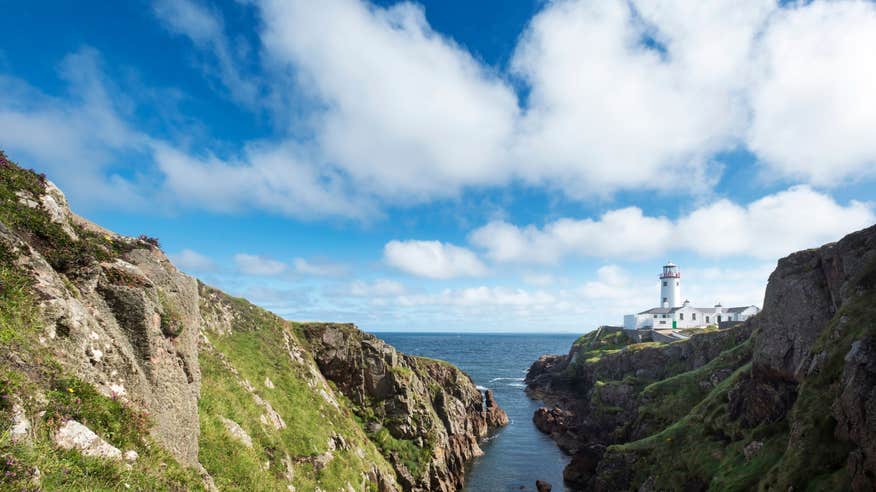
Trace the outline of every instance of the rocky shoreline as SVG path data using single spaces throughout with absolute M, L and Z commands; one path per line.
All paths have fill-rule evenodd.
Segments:
M 534 413 L 533 423 L 573 457 L 563 476 L 572 490 L 743 490 L 760 487 L 782 490 L 801 489 L 816 483 L 818 488 L 863 491 L 876 488 L 876 407 L 876 322 L 876 226 L 817 249 L 802 251 L 780 260 L 768 283 L 763 313 L 745 323 L 729 329 L 693 335 L 690 339 L 669 344 L 623 343 L 615 350 L 599 350 L 608 342 L 589 335 L 578 340 L 568 354 L 543 356 L 531 366 L 526 378 L 528 395 L 547 404 Z

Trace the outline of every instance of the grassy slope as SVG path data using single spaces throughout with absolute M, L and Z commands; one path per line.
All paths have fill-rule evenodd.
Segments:
M 216 351 L 201 350 L 199 356 L 202 372 L 202 387 L 199 405 L 201 424 L 200 459 L 220 488 L 244 490 L 277 490 L 286 488 L 286 468 L 282 461 L 286 454 L 295 462 L 292 483 L 300 490 L 313 490 L 318 486 L 326 490 L 340 490 L 349 483 L 358 488 L 364 472 L 376 464 L 392 476 L 391 467 L 365 435 L 354 418 L 349 403 L 339 399 L 340 409 L 336 408 L 307 383 L 312 377 L 306 367 L 293 361 L 285 351 L 284 333 L 298 343 L 294 333 L 294 325 L 244 301 L 223 295 L 224 301 L 231 305 L 236 315 L 232 333 L 224 335 L 210 332 L 208 336 Z M 255 387 L 255 392 L 281 415 L 287 427 L 280 430 L 261 424 L 260 417 L 265 412 L 241 386 L 238 378 L 222 362 L 222 357 Z M 334 457 L 325 468 L 318 470 L 306 459 L 329 451 L 329 439 L 338 434 L 349 444 L 349 448 L 332 451 Z M 229 437 L 220 417 L 228 418 L 238 423 L 253 439 L 253 448 L 249 449 Z M 268 389 L 264 383 L 268 377 L 276 388 Z M 307 354 L 303 353 L 305 364 L 315 364 Z M 268 462 L 270 469 L 265 473 L 261 467 Z
M 16 255 L 11 246 L 0 241 L 0 473 L 3 489 L 26 490 L 36 487 L 30 482 L 38 468 L 42 487 L 49 490 L 128 490 L 127 486 L 137 490 L 198 490 L 202 485 L 197 474 L 182 467 L 148 437 L 149 417 L 100 394 L 91 386 L 66 373 L 38 341 L 41 330 L 29 274 L 14 263 Z M 36 197 L 43 192 L 44 182 L 40 176 L 12 165 L 0 152 L 0 222 L 30 239 L 60 272 L 69 271 L 84 257 L 109 258 L 125 245 L 84 233 L 82 242 L 74 242 L 38 208 L 31 208 L 20 204 L 15 192 L 25 191 Z M 79 453 L 59 450 L 51 444 L 51 437 L 63 420 L 72 418 L 82 422 L 110 443 L 123 450 L 135 449 L 141 457 L 129 470 L 124 464 L 83 457 Z M 13 406 L 19 400 L 33 424 L 31 442 L 12 443 L 9 432 Z M 44 415 L 34 415 L 38 410 L 46 410 Z

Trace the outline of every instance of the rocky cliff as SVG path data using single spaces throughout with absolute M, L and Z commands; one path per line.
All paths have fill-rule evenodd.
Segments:
M 412 490 L 456 490 L 461 488 L 465 462 L 482 453 L 477 440 L 509 422 L 507 416 L 493 401 L 489 392 L 486 400 L 467 375 L 446 362 L 401 354 L 385 343 L 348 325 L 303 325 L 302 330 L 321 371 L 351 402 L 358 417 L 363 421 L 366 431 L 390 459 L 403 486 Z
M 549 404 L 535 413 L 534 423 L 573 456 L 564 476 L 575 490 L 875 490 L 876 486 L 876 315 L 876 227 L 870 227 L 821 248 L 799 252 L 781 260 L 769 280 L 762 314 L 732 329 L 696 334 L 686 341 L 669 344 L 632 344 L 609 332 L 595 332 L 581 338 L 566 355 L 543 357 L 531 366 L 527 379 L 531 395 Z
M 151 237 L 129 238 L 104 230 L 71 212 L 61 191 L 43 176 L 17 167 L 0 152 L 0 469 L 4 489 L 87 490 L 342 490 L 347 491 L 456 490 L 462 486 L 464 463 L 479 452 L 478 439 L 505 422 L 503 412 L 460 371 L 446 363 L 406 356 L 350 325 L 296 324 L 207 286 L 177 270 Z

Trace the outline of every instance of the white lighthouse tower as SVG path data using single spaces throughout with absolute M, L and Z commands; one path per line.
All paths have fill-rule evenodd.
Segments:
M 677 265 L 670 262 L 663 266 L 663 271 L 660 276 L 661 286 L 661 301 L 660 306 L 666 308 L 673 308 L 681 306 L 680 282 L 680 274 Z

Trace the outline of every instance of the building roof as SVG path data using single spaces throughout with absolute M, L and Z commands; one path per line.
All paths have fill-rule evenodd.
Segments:
M 735 313 L 742 312 L 748 309 L 753 307 L 756 308 L 756 306 L 751 306 L 737 307 L 729 308 L 725 311 Z
M 667 314 L 673 312 L 680 308 L 665 308 L 657 307 L 638 313 L 639 314 Z
M 679 307 L 670 308 L 656 307 L 637 313 L 640 314 L 670 314 L 682 309 L 687 308 L 698 312 L 711 314 L 716 312 L 716 307 L 704 308 L 700 308 L 688 306 L 681 306 Z M 744 306 L 742 307 L 722 308 L 722 313 L 739 313 L 756 306 Z

